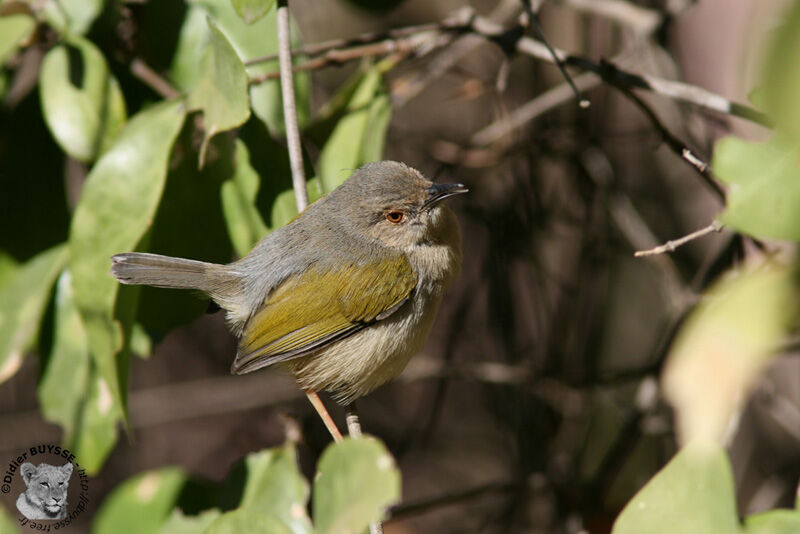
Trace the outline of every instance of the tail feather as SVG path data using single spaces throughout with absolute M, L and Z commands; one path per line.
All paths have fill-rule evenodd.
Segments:
M 224 266 L 198 261 L 146 253 L 125 253 L 116 255 L 111 258 L 112 262 L 111 274 L 123 284 L 136 285 L 145 285 L 166 288 L 197 289 L 208 293 L 220 285 L 220 275 L 224 273 Z

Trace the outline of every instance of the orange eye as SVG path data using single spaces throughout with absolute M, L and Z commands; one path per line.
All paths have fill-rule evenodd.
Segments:
M 390 222 L 394 224 L 398 224 L 404 221 L 405 215 L 402 211 L 391 211 L 386 213 L 386 219 Z

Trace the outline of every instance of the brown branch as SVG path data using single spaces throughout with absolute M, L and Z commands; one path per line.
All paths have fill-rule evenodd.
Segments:
M 385 34 L 369 34 L 362 38 L 367 40 L 380 38 L 381 45 L 376 47 L 356 47 L 353 51 L 335 50 L 337 46 L 349 41 L 338 40 L 319 44 L 315 50 L 322 52 L 330 45 L 335 52 L 329 61 L 310 61 L 297 66 L 296 70 L 312 70 L 333 64 L 387 52 L 393 46 L 385 42 L 412 38 L 419 34 L 419 28 L 424 28 L 423 33 L 429 32 L 452 33 L 466 35 L 477 35 L 496 43 L 508 52 L 516 52 L 554 64 L 560 62 L 567 66 L 596 73 L 606 82 L 633 89 L 642 89 L 675 100 L 689 103 L 704 109 L 741 118 L 768 127 L 772 124 L 767 115 L 749 106 L 732 101 L 720 95 L 697 86 L 656 76 L 625 71 L 607 62 L 598 63 L 582 56 L 570 54 L 558 48 L 552 48 L 552 53 L 544 43 L 524 35 L 519 24 L 508 28 L 485 17 L 478 16 L 469 8 L 463 8 L 440 23 L 396 29 L 391 31 L 404 37 L 385 39 Z M 277 77 L 277 73 L 268 73 L 256 79 L 252 83 Z M 464 49 L 470 51 L 473 45 Z
M 651 256 L 675 251 L 675 249 L 689 242 L 705 236 L 713 232 L 720 232 L 724 228 L 723 224 L 714 220 L 711 224 L 703 228 L 678 239 L 668 241 L 664 244 L 648 250 L 643 250 L 635 252 L 634 257 L 640 257 Z
M 138 79 L 157 93 L 167 99 L 172 99 L 181 96 L 180 92 L 139 58 L 135 58 L 131 63 L 130 70 L 134 77 Z
M 646 104 L 640 97 L 633 93 L 630 89 L 615 82 L 611 82 L 610 85 L 618 90 L 641 110 L 660 134 L 665 144 L 676 154 L 688 164 L 702 177 L 705 182 L 716 194 L 719 198 L 724 200 L 725 196 L 725 192 L 713 177 L 710 166 L 689 147 L 670 132 L 663 124 L 651 107 Z
M 278 37 L 280 60 L 280 74 L 283 104 L 284 121 L 291 167 L 293 186 L 298 212 L 304 211 L 308 204 L 308 199 L 297 116 L 293 75 L 289 21 L 288 0 L 279 0 L 277 15 Z

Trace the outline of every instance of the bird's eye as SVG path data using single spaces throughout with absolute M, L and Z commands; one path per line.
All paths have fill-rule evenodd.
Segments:
M 390 222 L 394 224 L 398 224 L 402 222 L 405 218 L 405 213 L 397 210 L 393 210 L 386 213 L 386 219 Z

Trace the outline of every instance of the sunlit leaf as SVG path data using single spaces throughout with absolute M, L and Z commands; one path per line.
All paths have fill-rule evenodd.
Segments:
M 374 67 L 366 73 L 346 106 L 347 111 L 337 123 L 321 152 L 317 165 L 322 188 L 327 192 L 331 191 L 347 179 L 355 169 L 366 163 L 382 159 L 386 132 L 391 116 L 391 105 L 383 85 L 380 68 Z
M 246 146 L 242 141 L 237 139 L 236 144 L 235 162 L 236 168 L 233 177 L 223 183 L 221 193 L 223 210 L 229 235 L 235 251 L 240 256 L 246 255 L 258 241 L 268 233 L 268 229 L 257 208 L 257 198 L 260 182 L 260 178 L 250 163 L 250 156 Z
M 65 269 L 59 278 L 56 286 L 54 328 L 52 347 L 46 366 L 42 372 L 38 388 L 38 395 L 41 412 L 47 420 L 61 425 L 65 433 L 65 441 L 70 441 L 88 386 L 90 367 L 87 336 L 79 313 L 74 301 L 71 273 Z
M 634 496 L 617 519 L 612 530 L 612 534 L 693 534 L 703 532 L 719 534 L 732 534 L 741 532 L 736 507 L 733 478 L 729 461 L 723 449 L 713 445 L 689 445 L 680 452 Z
M 207 14 L 225 36 L 243 62 L 278 52 L 276 10 L 271 10 L 263 17 L 248 25 L 238 15 L 231 4 L 231 0 L 196 0 L 191 5 L 184 22 L 171 68 L 172 76 L 183 90 L 191 90 L 201 77 L 199 72 L 204 43 L 209 40 L 208 29 L 201 26 L 201 20 Z M 266 124 L 273 136 L 283 135 L 283 114 L 279 79 L 250 86 L 250 101 L 254 114 Z M 308 120 L 310 109 L 310 78 L 308 73 L 297 73 L 294 77 L 299 122 L 302 127 Z M 246 66 L 247 74 L 251 77 L 278 70 L 278 59 Z M 299 33 L 293 24 L 292 29 L 292 42 L 295 47 L 300 46 Z
M 253 23 L 265 15 L 271 8 L 274 3 L 274 0 L 231 0 L 233 6 L 239 16 L 243 19 L 245 23 L 249 24 Z
M 202 63 L 203 74 L 189 96 L 188 101 L 189 108 L 202 110 L 205 134 L 200 153 L 200 167 L 204 164 L 209 140 L 216 134 L 240 126 L 250 117 L 248 94 L 248 78 L 243 64 L 225 37 L 209 19 L 210 38 Z
M 85 34 L 102 11 L 106 0 L 59 0 L 51 2 L 44 2 L 42 5 L 42 12 L 49 24 L 62 33 Z
M 90 361 L 87 391 L 83 397 L 76 425 L 72 434 L 66 444 L 80 460 L 82 468 L 92 475 L 98 473 L 116 443 L 117 435 L 117 423 L 122 416 L 122 407 L 112 398 L 112 392 L 107 380 L 103 377 L 94 361 Z
M 0 291 L 0 383 L 14 375 L 21 365 L 25 350 L 39 327 L 40 318 L 50 295 L 52 287 L 67 258 L 67 251 L 65 246 L 58 246 L 39 254 L 18 268 Z
M 78 37 L 72 37 L 64 44 L 52 48 L 46 55 L 43 62 L 40 79 L 40 96 L 46 121 L 57 142 L 71 156 L 82 161 L 90 161 L 103 151 L 107 149 L 121 128 L 126 118 L 125 102 L 117 81 L 110 72 L 102 53 L 88 40 Z
M 276 534 L 291 534 L 292 532 L 284 523 L 277 518 L 257 509 L 249 508 L 244 508 L 225 513 L 211 524 L 205 532 L 205 534 L 261 534 L 265 533 Z
M 0 66 L 10 57 L 16 52 L 20 45 L 30 34 L 36 25 L 33 18 L 25 14 L 14 14 L 0 17 Z
M 765 266 L 757 270 L 731 273 L 713 286 L 679 331 L 667 359 L 662 377 L 665 397 L 675 407 L 678 436 L 683 443 L 698 440 L 721 440 L 732 415 L 746 398 L 753 383 L 786 332 L 797 306 L 797 293 L 790 271 L 776 266 Z
M 781 26 L 774 34 L 774 38 L 766 57 L 763 80 L 764 106 L 775 122 L 779 131 L 789 136 L 793 145 L 800 143 L 800 102 L 797 97 L 800 92 L 800 2 L 790 2 L 789 12 L 781 17 Z
M 745 521 L 745 532 L 748 534 L 795 534 L 800 532 L 800 513 L 796 510 L 773 510 L 771 511 L 749 516 Z
M 151 534 L 159 531 L 164 523 L 169 519 L 178 497 L 187 477 L 180 468 L 165 468 L 160 470 L 145 472 L 126 481 L 112 491 L 102 504 L 95 517 L 92 530 L 92 534 L 116 534 L 123 532 L 130 534 Z
M 800 144 L 789 144 L 787 138 L 777 135 L 767 142 L 756 143 L 733 137 L 723 138 L 716 143 L 712 163 L 714 174 L 729 185 L 725 211 L 720 216 L 721 221 L 741 232 L 763 238 L 800 240 Z
M 222 513 L 217 509 L 206 510 L 196 516 L 186 516 L 181 511 L 176 509 L 166 522 L 161 526 L 160 534 L 203 534 L 206 530 Z
M 150 252 L 217 263 L 226 263 L 232 260 L 231 245 L 226 231 L 220 195 L 221 185 L 235 174 L 235 146 L 232 137 L 223 135 L 214 137 L 210 142 L 206 164 L 200 171 L 197 166 L 197 152 L 193 144 L 194 131 L 193 124 L 187 124 L 174 144 L 172 159 L 160 203 L 144 246 Z M 167 290 L 149 287 L 141 287 L 136 320 L 154 337 L 159 338 L 178 326 L 189 323 L 204 313 L 208 306 L 208 299 L 197 292 Z M 198 231 L 199 224 L 203 231 Z
M 271 212 L 271 228 L 276 229 L 285 225 L 298 215 L 296 199 L 295 194 L 293 189 L 288 189 L 277 195 L 273 204 Z M 323 195 L 323 191 L 318 179 L 315 178 L 307 181 L 306 187 L 309 198 L 309 203 L 316 201 Z
M 369 523 L 381 519 L 386 509 L 400 499 L 400 474 L 390 454 L 380 442 L 372 438 L 346 439 L 342 442 L 330 445 L 323 454 L 318 465 L 318 472 L 314 480 L 312 493 L 314 522 L 317 534 L 358 534 L 365 530 Z
M 303 534 L 311 532 L 311 524 L 306 512 L 306 504 L 309 492 L 308 484 L 298 470 L 295 447 L 287 445 L 285 447 L 270 449 L 248 455 L 245 462 L 247 473 L 247 479 L 240 507 L 250 509 L 276 518 L 286 525 L 293 534 Z
M 184 120 L 184 110 L 181 102 L 166 102 L 151 107 L 133 117 L 118 136 L 114 144 L 94 166 L 85 183 L 72 222 L 70 234 L 70 264 L 76 303 L 83 317 L 88 336 L 90 352 L 100 375 L 109 389 L 114 403 L 124 412 L 123 391 L 127 388 L 118 381 L 128 373 L 119 373 L 117 355 L 122 346 L 121 325 L 113 318 L 119 285 L 109 274 L 111 254 L 132 250 L 149 228 L 163 190 L 171 148 Z
M 6 283 L 11 280 L 19 267 L 19 264 L 9 254 L 4 251 L 0 250 L 0 290 L 1 292 Z
M 0 532 L 5 533 L 19 532 L 20 531 L 14 518 L 12 518 L 10 514 L 5 507 L 0 507 Z

